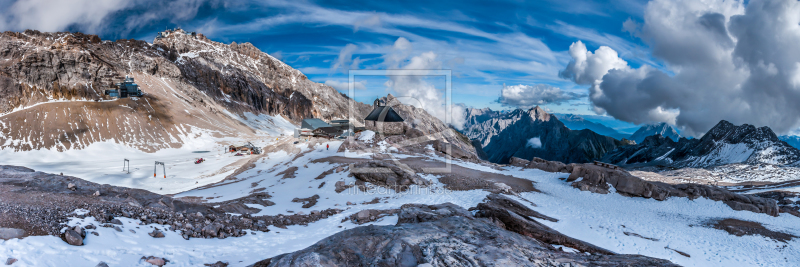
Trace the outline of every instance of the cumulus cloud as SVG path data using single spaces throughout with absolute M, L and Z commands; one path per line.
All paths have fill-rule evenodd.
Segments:
M 334 88 L 340 91 L 346 92 L 349 91 L 349 82 L 345 82 L 333 80 L 327 80 L 326 79 L 325 84 Z M 367 81 L 363 80 L 362 81 L 358 81 L 354 82 L 354 89 L 358 90 L 362 90 L 366 89 L 366 87 Z
M 500 98 L 495 101 L 505 106 L 517 107 L 526 109 L 538 105 L 555 104 L 560 104 L 568 101 L 586 97 L 586 94 L 582 94 L 573 92 L 567 92 L 563 91 L 559 88 L 544 84 L 537 84 L 532 86 L 528 85 L 517 85 L 507 86 L 502 89 Z
M 528 140 L 526 144 L 527 147 L 536 148 L 540 148 L 543 146 L 539 137 L 533 137 Z
M 444 122 L 448 122 L 448 112 L 450 112 L 449 123 L 457 129 L 462 129 L 466 119 L 465 106 L 456 104 L 449 106 L 446 105 L 443 88 L 437 88 L 426 80 L 427 77 L 423 75 L 395 75 L 389 76 L 389 80 L 385 84 L 386 87 L 397 94 L 397 98 L 404 104 L 411 105 L 425 110 L 430 114 Z M 438 55 L 432 51 L 424 52 L 414 55 L 412 44 L 408 39 L 401 37 L 397 39 L 384 57 L 384 65 L 389 69 L 412 70 L 421 71 L 442 69 L 442 63 L 439 59 Z
M 580 40 L 570 45 L 569 49 L 569 53 L 572 59 L 566 68 L 559 73 L 560 77 L 572 80 L 579 84 L 592 84 L 599 80 L 611 69 L 623 69 L 628 68 L 627 62 L 619 57 L 616 51 L 606 46 L 602 46 L 593 53 L 587 50 L 586 46 Z
M 622 67 L 619 57 L 598 58 L 594 65 L 603 67 L 589 68 L 591 54 L 580 49 L 583 45 L 577 42 L 570 47 L 571 62 L 562 72 L 562 77 L 590 86 L 590 101 L 596 107 L 595 111 L 604 112 L 618 119 L 635 123 L 662 122 L 674 123 L 690 135 L 699 136 L 723 119 L 736 124 L 745 123 L 770 127 L 780 134 L 800 126 L 800 58 L 800 2 L 792 0 L 754 0 L 747 2 L 703 0 L 653 0 L 646 6 L 643 23 L 639 24 L 636 33 L 652 50 L 653 56 L 664 62 L 666 67 L 662 70 L 646 65 L 638 68 Z M 606 54 L 600 48 L 592 55 Z

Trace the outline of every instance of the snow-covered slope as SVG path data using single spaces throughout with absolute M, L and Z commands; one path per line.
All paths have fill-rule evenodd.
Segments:
M 682 138 L 677 142 L 660 135 L 646 137 L 640 145 L 621 147 L 607 154 L 602 160 L 610 163 L 624 165 L 645 164 L 653 164 L 668 165 L 674 167 L 690 167 L 703 168 L 736 163 L 755 164 L 775 164 L 779 165 L 794 164 L 800 160 L 800 151 L 778 138 L 770 128 L 766 127 L 757 128 L 747 124 L 736 126 L 726 121 L 722 121 L 700 138 L 690 140 Z
M 649 136 L 660 135 L 671 139 L 676 142 L 682 137 L 669 124 L 661 122 L 663 123 L 652 124 L 646 125 L 638 129 L 635 133 L 631 135 L 628 139 L 641 143 L 645 138 Z
M 149 266 L 139 260 L 143 256 L 153 255 L 171 260 L 168 266 L 201 266 L 219 261 L 228 262 L 231 267 L 248 266 L 260 260 L 305 248 L 328 236 L 357 226 L 345 218 L 365 209 L 395 209 L 407 203 L 436 204 L 450 202 L 466 208 L 475 206 L 485 198 L 488 192 L 478 189 L 427 194 L 385 192 L 377 195 L 368 195 L 356 190 L 335 192 L 335 183 L 340 180 L 350 185 L 354 180 L 347 171 L 324 173 L 346 163 L 340 164 L 319 160 L 332 157 L 341 159 L 347 153 L 335 152 L 341 141 L 309 145 L 304 143 L 293 146 L 302 151 L 296 155 L 276 150 L 255 163 L 253 168 L 215 186 L 187 192 L 179 196 L 201 197 L 216 202 L 247 195 L 255 189 L 264 188 L 271 196 L 276 205 L 265 207 L 254 204 L 247 204 L 261 209 L 263 214 L 288 214 L 333 208 L 344 209 L 341 213 L 305 226 L 295 225 L 285 229 L 269 226 L 270 232 L 251 232 L 243 237 L 220 239 L 182 239 L 179 233 L 167 230 L 164 238 L 154 239 L 147 235 L 153 228 L 168 229 L 172 226 L 154 224 L 138 225 L 139 220 L 120 218 L 123 224 L 122 233 L 110 228 L 98 227 L 99 236 L 89 234 L 81 247 L 68 245 L 56 236 L 39 236 L 0 241 L 0 256 L 19 259 L 15 266 L 94 266 L 102 260 L 111 266 Z M 715 220 L 729 218 L 758 223 L 770 230 L 800 236 L 796 217 L 783 213 L 777 217 L 746 211 L 735 211 L 722 202 L 705 199 L 671 198 L 664 201 L 629 197 L 614 193 L 604 194 L 581 191 L 560 179 L 568 177 L 567 173 L 549 173 L 534 169 L 523 169 L 511 166 L 498 168 L 456 160 L 452 163 L 467 169 L 506 175 L 532 181 L 538 190 L 510 196 L 538 212 L 556 218 L 557 222 L 533 219 L 571 237 L 585 241 L 617 253 L 636 254 L 665 259 L 684 266 L 792 266 L 800 260 L 800 242 L 797 238 L 782 242 L 759 235 L 736 236 L 708 225 Z M 318 204 L 310 208 L 302 208 L 303 203 L 292 202 L 292 198 L 316 195 L 320 196 Z M 394 214 L 367 225 L 395 225 L 399 219 Z M 432 155 L 414 155 L 436 164 L 443 164 L 444 158 Z M 99 224 L 91 218 L 70 220 L 69 225 Z M 442 187 L 437 174 L 424 174 L 437 187 Z M 295 177 L 281 178 L 277 174 L 292 169 Z M 376 196 L 381 200 L 369 205 Z M 62 260 L 72 254 L 69 261 Z M 329 143 L 331 150 L 324 149 Z

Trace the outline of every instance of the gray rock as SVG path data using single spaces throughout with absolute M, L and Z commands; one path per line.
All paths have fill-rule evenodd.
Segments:
M 11 228 L 0 228 L 0 239 L 5 240 L 7 240 L 15 238 L 21 238 L 25 236 L 25 231 L 21 229 Z
M 166 265 L 167 261 L 168 263 L 169 261 L 165 259 L 160 257 L 149 256 L 147 257 L 142 257 L 142 261 L 143 259 L 146 263 L 150 263 L 152 265 L 158 266 L 160 267 Z
M 220 230 L 224 227 L 220 224 L 218 223 L 214 223 L 206 226 L 202 229 L 202 233 L 209 237 L 218 237 L 220 232 Z
M 83 240 L 82 236 L 78 233 L 71 229 L 68 229 L 63 233 L 63 237 L 66 242 L 71 245 L 76 246 L 83 246 Z
M 109 267 L 106 263 L 101 261 L 102 262 L 98 263 L 95 267 Z
M 354 186 L 355 185 L 345 185 L 347 184 L 343 181 L 337 181 L 335 184 L 335 190 L 337 193 L 341 193 L 341 192 Z
M 8 258 L 5 263 L 5 265 L 11 265 L 18 261 L 17 259 L 13 258 Z
M 165 236 L 163 232 L 159 230 L 155 230 L 152 232 L 147 234 L 154 238 L 164 238 Z
M 396 190 L 397 191 L 403 191 L 407 190 L 409 185 L 414 185 L 425 186 L 430 185 L 430 181 L 422 178 L 412 170 L 405 170 L 392 163 L 383 161 L 369 161 L 355 164 L 356 169 L 361 169 L 364 171 L 355 172 L 351 171 L 354 177 L 360 181 L 367 182 L 380 186 Z
M 492 220 L 500 220 L 494 217 L 473 218 L 468 211 L 453 204 L 448 203 L 434 206 L 416 205 L 404 205 L 400 212 L 403 218 L 410 218 L 393 226 L 362 226 L 340 232 L 322 240 L 307 248 L 296 252 L 284 254 L 256 263 L 253 267 L 270 266 L 418 266 L 424 264 L 435 266 L 494 266 L 501 262 L 503 266 L 677 266 L 666 260 L 651 258 L 639 255 L 618 255 L 613 253 L 589 255 L 581 253 L 566 253 L 555 250 L 549 244 L 519 233 L 508 231 Z M 517 214 L 515 218 L 506 218 L 508 222 L 530 221 Z M 533 231 L 544 228 L 524 228 Z M 559 233 L 550 230 L 553 235 Z

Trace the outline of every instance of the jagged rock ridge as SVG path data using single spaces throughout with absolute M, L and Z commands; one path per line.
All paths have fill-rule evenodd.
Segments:
M 642 143 L 634 146 L 621 147 L 607 154 L 601 161 L 623 165 L 662 165 L 674 167 L 692 167 L 703 168 L 735 163 L 758 164 L 762 163 L 783 165 L 794 164 L 800 160 L 800 151 L 779 139 L 769 127 L 757 127 L 746 124 L 737 126 L 723 120 L 710 130 L 700 139 L 690 139 L 682 138 L 676 142 L 660 135 L 650 136 L 644 139 Z
M 621 141 L 610 137 L 600 135 L 588 129 L 573 131 L 568 128 L 554 116 L 537 106 L 528 110 L 519 109 L 504 113 L 489 111 L 477 112 L 471 111 L 467 113 L 473 115 L 468 118 L 465 133 L 468 137 L 478 140 L 484 145 L 483 149 L 487 155 L 489 161 L 506 164 L 511 157 L 528 158 L 538 157 L 549 160 L 561 161 L 567 163 L 579 163 L 588 162 L 600 158 L 608 152 L 619 146 L 630 144 L 626 139 Z
M 638 129 L 635 133 L 631 135 L 629 139 L 639 143 L 643 142 L 646 137 L 656 135 L 661 135 L 665 137 L 669 138 L 676 142 L 681 138 L 680 134 L 678 134 L 676 130 L 668 124 L 663 122 L 661 123 L 645 125 Z

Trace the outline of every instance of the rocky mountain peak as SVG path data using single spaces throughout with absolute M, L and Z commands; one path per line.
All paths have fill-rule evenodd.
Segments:
M 638 143 L 643 142 L 646 137 L 656 135 L 661 135 L 671 139 L 676 142 L 681 137 L 674 128 L 668 124 L 663 122 L 658 123 L 645 125 L 639 128 L 635 133 L 630 136 L 630 139 Z
M 552 115 L 546 112 L 545 110 L 538 106 L 535 106 L 527 111 L 528 114 L 532 119 L 540 121 L 549 121 Z

